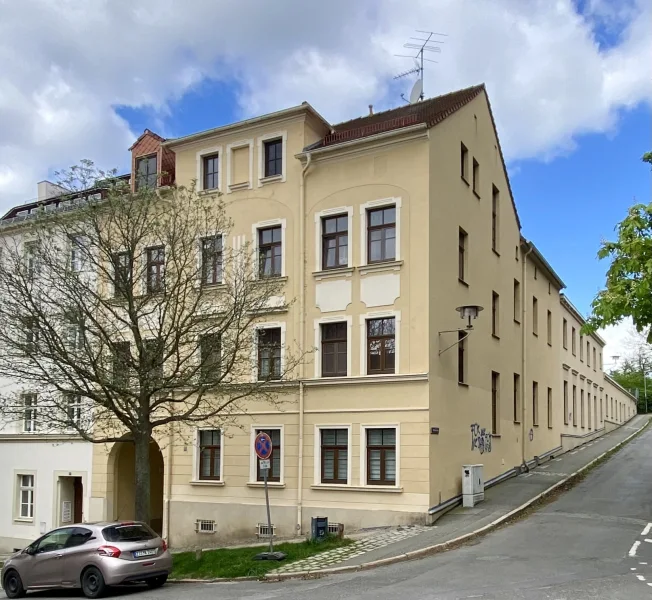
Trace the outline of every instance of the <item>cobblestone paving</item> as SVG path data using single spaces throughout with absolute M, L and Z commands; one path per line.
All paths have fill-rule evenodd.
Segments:
M 432 528 L 427 526 L 414 525 L 379 531 L 359 540 L 348 546 L 327 551 L 308 558 L 284 566 L 271 572 L 271 574 L 290 573 L 295 573 L 303 571 L 315 571 L 334 566 L 348 559 L 360 556 L 366 553 L 404 539 L 412 537 Z

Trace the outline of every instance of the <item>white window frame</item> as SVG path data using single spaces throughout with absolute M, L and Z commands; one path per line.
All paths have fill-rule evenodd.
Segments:
M 259 188 L 267 183 L 280 181 L 285 183 L 287 174 L 287 131 L 283 130 L 263 135 L 257 138 L 258 168 L 258 180 L 257 184 Z M 282 174 L 266 177 L 264 173 L 265 154 L 264 149 L 264 143 L 276 139 L 282 139 Z
M 284 469 L 285 449 L 284 424 L 261 424 L 257 423 L 251 425 L 249 446 L 250 450 L 250 464 L 249 485 L 263 485 L 263 482 L 257 480 L 257 457 L 254 450 L 254 443 L 256 435 L 256 430 L 263 430 L 276 429 L 280 430 L 281 449 L 280 470 L 280 482 L 268 482 L 268 486 L 285 486 L 285 481 L 284 477 L 285 473 Z
M 221 237 L 222 247 L 222 276 L 220 281 L 214 284 L 205 284 L 209 286 L 216 285 L 220 285 L 224 283 L 224 257 L 227 241 L 227 237 L 225 233 L 219 231 L 214 233 L 208 233 L 202 236 L 197 240 L 196 247 L 197 254 L 196 261 L 198 276 L 198 284 L 199 286 L 203 285 L 203 240 L 212 237 Z
M 88 248 L 89 242 L 85 235 L 78 235 L 73 237 L 69 240 L 70 250 L 70 267 L 72 272 L 77 273 L 83 273 L 86 269 L 86 260 L 83 254 L 83 250 Z
M 360 376 L 373 377 L 389 377 L 400 374 L 400 335 L 401 311 L 395 310 L 387 310 L 368 313 L 360 315 L 360 338 L 361 342 L 360 353 Z M 395 320 L 395 372 L 392 374 L 367 374 L 367 321 L 380 318 L 391 318 L 392 316 Z
M 387 262 L 397 262 L 401 260 L 401 213 L 402 197 L 389 197 L 370 201 L 360 205 L 360 214 L 361 218 L 360 231 L 361 234 L 360 261 L 361 266 L 368 266 L 368 261 L 367 250 L 368 246 L 367 239 L 367 225 L 368 221 L 367 212 L 374 209 L 394 206 L 396 209 L 396 220 L 395 227 L 396 235 L 395 239 L 396 251 L 394 261 Z M 383 263 L 370 263 L 373 265 Z
M 193 458 L 192 469 L 193 477 L 190 483 L 199 483 L 203 485 L 216 485 L 223 484 L 225 480 L 224 473 L 224 461 L 225 435 L 225 430 L 220 427 L 201 427 L 195 429 L 193 440 Z M 199 471 L 200 466 L 199 445 L 201 431 L 220 431 L 220 475 L 219 479 L 201 479 Z
M 353 245 L 352 241 L 353 225 L 353 206 L 346 206 L 327 209 L 315 213 L 315 254 L 316 258 L 315 271 L 320 272 L 324 270 L 322 261 L 323 257 L 322 226 L 322 219 L 345 214 L 348 216 L 348 243 L 347 247 L 348 251 L 347 263 L 346 267 L 350 269 L 353 265 Z
M 319 318 L 314 320 L 315 342 L 315 378 L 322 378 L 321 370 L 321 325 L 326 324 L 340 323 L 347 322 L 347 373 L 346 377 L 352 377 L 352 315 L 338 315 Z M 329 377 L 328 379 L 333 379 Z
M 352 487 L 352 424 L 315 424 L 314 429 L 314 485 L 318 486 L 333 487 L 331 486 Z M 348 452 L 347 469 L 347 484 L 322 483 L 322 479 L 321 466 L 322 462 L 321 451 L 321 431 L 327 429 L 347 429 L 347 448 Z
M 34 392 L 24 392 L 21 396 L 23 407 L 22 429 L 23 433 L 35 434 L 38 430 L 38 394 Z M 28 429 L 26 426 L 28 421 L 26 415 L 28 410 L 32 412 L 32 417 L 29 422 L 32 423 L 32 427 Z M 28 408 L 25 403 L 27 396 L 31 396 L 35 399 L 33 403 Z
M 373 424 L 360 424 L 360 485 L 368 489 L 393 489 L 400 488 L 400 443 L 401 439 L 400 434 L 400 423 L 377 423 Z M 396 461 L 396 479 L 394 486 L 380 485 L 367 485 L 367 430 L 372 429 L 389 429 L 394 428 L 396 432 L 396 441 L 395 445 Z
M 281 328 L 281 374 L 283 374 L 285 370 L 286 329 L 286 322 L 276 321 L 278 322 L 268 322 L 258 323 L 254 326 L 253 331 L 254 338 L 253 342 L 252 355 L 253 376 L 252 378 L 253 382 L 258 382 L 258 332 L 262 329 L 268 329 Z M 281 379 L 276 381 L 283 381 L 283 376 Z
M 283 218 L 272 219 L 255 223 L 252 226 L 252 243 L 253 253 L 255 260 L 254 278 L 259 280 L 259 230 L 281 225 L 281 232 L 282 236 L 281 241 L 282 250 L 281 277 L 286 277 L 286 225 L 287 221 Z
M 223 162 L 223 146 L 216 146 L 214 147 L 206 148 L 199 151 L 196 154 L 197 191 L 202 192 L 204 191 L 209 192 L 222 192 Z M 203 186 L 204 182 L 203 171 L 203 157 L 214 154 L 218 154 L 218 184 L 217 188 L 205 190 Z
M 227 158 L 227 172 L 226 193 L 229 194 L 238 189 L 253 189 L 253 165 L 254 141 L 253 138 L 227 144 L 226 148 Z M 233 151 L 245 147 L 249 147 L 249 170 L 248 185 L 244 187 L 237 186 L 236 190 L 232 190 L 231 187 L 233 185 L 232 178 L 232 173 L 233 159 L 232 157 Z M 239 182 L 240 185 L 245 182 Z
M 34 522 L 36 509 L 35 503 L 36 497 L 36 472 L 34 471 L 24 470 L 26 471 L 15 471 L 15 504 L 14 519 L 15 521 Z M 31 515 L 23 516 L 22 511 L 22 491 L 31 491 Z M 23 486 L 23 477 L 32 477 L 32 487 Z

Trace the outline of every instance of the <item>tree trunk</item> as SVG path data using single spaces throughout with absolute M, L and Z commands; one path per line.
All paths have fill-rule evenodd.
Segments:
M 142 434 L 137 436 L 134 442 L 135 446 L 135 519 L 150 524 L 150 497 L 151 493 L 150 484 L 150 473 L 151 469 L 150 460 L 150 440 L 148 436 Z

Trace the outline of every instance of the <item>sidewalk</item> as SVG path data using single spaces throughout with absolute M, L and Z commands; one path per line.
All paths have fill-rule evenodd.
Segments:
M 378 532 L 379 544 L 373 544 L 374 537 L 368 537 L 345 548 L 323 553 L 311 558 L 284 566 L 268 574 L 267 578 L 271 579 L 305 575 L 307 571 L 314 574 L 371 567 L 377 561 L 390 562 L 409 559 L 405 555 L 411 553 L 418 553 L 438 544 L 446 543 L 466 534 L 471 534 L 489 525 L 530 501 L 576 472 L 644 427 L 650 417 L 646 415 L 639 415 L 620 428 L 548 462 L 525 473 L 507 480 L 487 490 L 484 502 L 473 508 L 458 507 L 443 516 L 431 527 L 400 528 L 392 531 L 403 532 L 390 542 L 389 529 Z

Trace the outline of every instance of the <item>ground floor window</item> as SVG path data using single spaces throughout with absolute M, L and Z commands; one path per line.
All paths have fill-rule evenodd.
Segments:
M 22 519 L 33 519 L 34 515 L 34 502 L 35 476 L 31 474 L 23 474 L 18 475 L 19 495 L 18 503 L 19 505 L 18 516 Z
M 282 459 L 281 436 L 281 428 L 270 428 L 268 429 L 255 429 L 255 435 L 262 432 L 266 433 L 270 436 L 272 443 L 271 467 L 268 472 L 268 481 L 273 482 L 281 482 L 281 465 Z M 260 460 L 256 455 L 256 465 L 257 481 L 264 481 L 264 475 L 263 471 L 260 467 Z
M 366 440 L 367 448 L 366 452 L 367 482 L 368 485 L 396 485 L 396 428 L 368 428 L 366 431 Z
M 348 460 L 349 456 L 348 441 L 348 429 L 322 429 L 320 433 L 321 455 L 321 482 L 331 484 L 348 484 Z
M 220 480 L 221 476 L 221 434 L 220 430 L 206 430 L 198 432 L 199 450 L 199 480 Z

